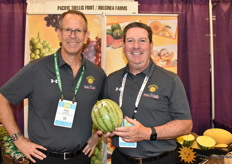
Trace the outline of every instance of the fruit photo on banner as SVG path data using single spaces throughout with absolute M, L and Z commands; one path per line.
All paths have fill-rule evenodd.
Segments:
M 29 32 L 27 37 L 29 41 L 29 47 L 28 53 L 25 54 L 25 58 L 29 60 L 24 63 L 26 64 L 30 61 L 32 61 L 51 54 L 55 53 L 60 46 L 60 42 L 57 36 L 57 30 L 59 27 L 59 22 L 60 14 L 42 14 L 44 15 L 36 14 L 28 14 L 28 28 Z M 102 15 L 92 14 L 94 15 L 86 14 L 86 17 L 88 21 L 88 31 L 90 32 L 90 36 L 87 42 L 84 46 L 83 52 L 83 56 L 90 61 L 94 63 L 99 66 L 101 66 L 101 60 L 102 54 L 101 50 L 102 26 Z M 91 159 L 91 164 L 99 164 L 102 159 L 102 143 L 101 140 L 96 147 Z
M 151 57 L 156 64 L 169 70 L 177 73 L 177 16 L 175 15 L 135 15 L 131 16 L 121 15 L 120 16 L 116 15 L 107 15 L 106 18 L 106 73 L 108 74 L 121 68 L 125 66 L 127 62 L 125 57 L 122 51 L 122 35 L 124 27 L 128 24 L 132 22 L 139 22 L 144 23 L 151 27 L 153 34 L 153 51 Z
M 29 24 L 29 31 L 30 57 L 30 61 L 55 53 L 56 51 L 59 47 L 60 41 L 59 41 L 57 36 L 57 32 L 56 32 L 59 27 L 59 22 L 60 14 L 35 15 L 28 14 Z M 101 27 L 102 23 L 101 15 L 90 15 L 86 14 L 86 15 L 88 22 L 88 29 L 90 33 L 90 37 L 89 37 L 87 42 L 84 46 L 83 53 L 84 57 L 99 66 L 101 66 L 101 44 L 102 32 L 101 28 L 94 28 L 97 27 Z

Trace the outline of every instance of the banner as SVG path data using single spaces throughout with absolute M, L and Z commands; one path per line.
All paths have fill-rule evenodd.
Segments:
M 125 66 L 127 62 L 125 56 L 122 52 L 122 31 L 124 27 L 128 24 L 132 22 L 141 22 L 146 24 L 150 26 L 152 30 L 153 34 L 153 52 L 151 53 L 151 57 L 156 64 L 169 70 L 177 73 L 177 15 L 144 15 L 138 14 L 140 15 L 106 15 L 106 46 L 107 44 L 106 53 L 106 73 L 108 74 L 121 68 Z
M 60 14 L 68 10 L 78 10 L 84 13 L 91 13 L 91 14 L 95 13 L 99 13 L 124 14 L 137 14 L 138 12 L 138 2 L 132 2 L 124 1 L 122 2 L 112 1 L 70 1 L 66 0 L 68 1 L 45 1 L 42 3 L 39 1 L 29 1 L 28 4 L 28 8 L 27 12 L 30 14 L 41 14 L 50 13 Z

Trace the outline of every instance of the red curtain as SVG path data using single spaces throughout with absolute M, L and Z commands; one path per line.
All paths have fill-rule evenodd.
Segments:
M 0 62 L 1 60 L 0 67 L 0 86 L 1 86 L 10 78 L 24 66 L 24 58 L 25 36 L 26 14 L 26 0 L 0 0 L 0 53 Z M 23 122 L 24 124 L 23 115 L 23 105 L 22 103 L 14 107 L 15 116 L 20 128 L 23 132 Z
M 139 4 L 139 13 L 160 14 L 178 14 L 178 73 L 182 80 L 186 89 L 187 95 L 190 103 L 191 111 L 193 119 L 193 132 L 194 132 L 200 135 L 207 129 L 211 127 L 211 100 L 210 63 L 209 40 L 209 0 L 154 0 L 138 0 Z

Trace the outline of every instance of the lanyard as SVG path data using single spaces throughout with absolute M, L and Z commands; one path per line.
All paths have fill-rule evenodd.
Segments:
M 148 81 L 149 77 L 147 76 L 145 77 L 139 92 L 136 99 L 135 104 L 135 109 L 132 117 L 133 119 L 135 118 L 135 114 L 136 114 L 138 109 L 138 105 L 140 101 L 143 91 Z M 122 83 L 120 90 L 119 102 L 119 106 L 122 107 L 122 103 L 124 90 L 125 86 L 126 80 L 128 73 L 126 73 L 123 78 Z
M 56 75 L 58 83 L 59 88 L 61 93 L 61 100 L 65 99 L 64 98 L 63 92 L 62 89 L 62 84 L 60 76 L 59 68 L 58 67 L 57 54 L 55 54 L 54 57 L 54 62 Z M 75 100 L 76 94 L 79 89 L 81 81 L 82 81 L 85 70 L 84 66 L 82 66 L 82 71 L 77 83 L 75 88 L 73 100 L 71 101 L 75 102 Z

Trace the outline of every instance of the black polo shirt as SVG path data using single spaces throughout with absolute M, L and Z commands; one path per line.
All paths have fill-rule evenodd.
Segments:
M 105 98 L 109 98 L 119 103 L 119 99 L 120 89 L 122 82 L 123 76 L 128 73 L 124 90 L 122 105 L 122 110 L 124 115 L 132 118 L 135 108 L 135 102 L 145 76 L 150 77 L 145 87 L 138 105 L 138 109 L 135 115 L 136 120 L 143 124 L 146 127 L 150 127 L 159 126 L 173 120 L 184 120 L 191 119 L 190 109 L 186 95 L 185 90 L 180 79 L 177 75 L 158 66 L 154 64 L 152 60 L 150 60 L 150 64 L 145 70 L 138 74 L 134 75 L 129 72 L 128 66 L 109 75 L 106 81 Z M 120 151 L 127 155 L 132 156 L 144 158 L 155 156 L 167 151 L 173 151 L 176 147 L 176 140 L 157 140 L 155 141 L 143 141 L 137 143 L 137 148 L 119 148 Z M 113 137 L 113 145 L 118 147 L 118 137 Z
M 91 134 L 92 127 L 91 112 L 93 106 L 99 98 L 101 98 L 104 87 L 103 88 L 106 75 L 102 69 L 86 59 L 82 58 L 83 60 L 82 64 L 85 68 L 85 72 L 76 97 L 77 106 L 73 123 L 72 128 L 67 128 L 56 126 L 54 126 L 54 121 L 57 109 L 58 102 L 61 96 L 57 81 L 54 65 L 54 54 L 35 61 L 31 62 L 22 69 L 0 89 L 0 93 L 12 103 L 17 104 L 24 99 L 28 98 L 29 105 L 28 118 L 28 131 L 29 137 L 32 141 L 41 145 L 51 150 L 61 152 L 81 149 L 89 138 Z M 74 79 L 71 67 L 62 59 L 60 52 L 60 48 L 57 52 L 58 58 L 58 63 L 62 84 L 64 99 L 68 100 L 72 100 L 73 98 L 76 85 L 81 73 L 81 68 Z

